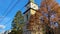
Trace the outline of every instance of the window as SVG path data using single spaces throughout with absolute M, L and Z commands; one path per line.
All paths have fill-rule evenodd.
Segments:
M 34 7 L 35 9 L 35 6 Z
M 27 13 L 26 18 L 28 21 L 28 15 Z
M 27 10 L 29 7 L 30 6 L 27 6 Z

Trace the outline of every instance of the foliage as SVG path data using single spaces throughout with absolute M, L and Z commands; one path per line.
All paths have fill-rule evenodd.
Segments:
M 41 4 L 41 8 L 39 9 L 40 11 L 43 15 L 43 17 L 42 17 L 44 21 L 43 21 L 45 24 L 46 29 L 48 29 L 49 32 L 51 29 L 51 28 L 54 29 L 58 27 L 57 25 L 56 27 L 56 22 L 58 26 L 59 24 L 59 18 L 58 20 L 59 14 L 58 16 L 59 12 L 58 14 L 59 10 L 58 12 L 59 8 L 58 2 L 57 4 L 54 0 L 42 0 Z M 47 27 L 47 26 L 48 26 L 49 27 Z
M 55 26 L 56 22 L 58 24 L 59 23 L 59 19 L 57 18 L 60 16 L 59 12 L 60 14 L 60 11 L 58 11 L 59 7 L 58 3 L 57 3 L 53 0 L 42 0 L 40 8 L 38 11 L 37 10 L 35 15 L 31 15 L 30 18 L 27 28 L 32 31 L 37 31 L 41 29 L 39 28 L 42 23 L 43 25 L 42 24 L 43 27 L 41 28 L 46 28 L 45 31 L 49 30 L 47 31 L 49 32 L 50 30 L 53 31 L 51 30 L 57 28 L 58 26 L 56 28 L 56 24 Z M 47 26 L 48 26 L 48 27 L 47 28 Z M 44 30 L 43 29 L 43 31 L 44 31 Z
M 24 22 L 24 18 L 21 12 L 22 11 L 18 11 L 16 14 L 12 23 L 12 32 L 10 33 L 17 34 L 22 34 L 23 30 Z

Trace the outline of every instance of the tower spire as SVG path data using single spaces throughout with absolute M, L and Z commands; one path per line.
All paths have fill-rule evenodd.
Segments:
M 30 2 L 34 2 L 34 0 L 30 0 Z

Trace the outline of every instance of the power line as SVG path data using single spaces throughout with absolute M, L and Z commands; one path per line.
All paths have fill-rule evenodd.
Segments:
M 10 7 L 13 3 L 14 0 L 12 0 L 8 7 L 4 12 L 3 14 L 7 13 L 5 12 L 8 11 Z
M 4 24 L 5 25 L 7 25 L 8 22 L 12 20 L 10 19 L 9 21 Z M 25 6 L 26 4 L 20 9 L 21 11 Z M 13 18 L 12 17 L 12 19 L 13 19 Z
M 13 18 L 12 18 L 3 25 L 7 25 L 9 21 L 10 22 Z
M 3 14 L 7 13 L 6 12 L 12 4 L 13 2 L 13 0 L 12 0 L 8 7 L 4 12 Z M 4 17 L 5 16 L 1 17 L 4 18 Z M 0 21 L 1 22 L 3 19 Z
M 6 17 L 8 15 L 15 6 L 18 2 L 19 3 L 20 0 L 17 0 L 17 1 L 7 13 L 6 13 L 1 21 L 2 22 L 5 16 Z
M 5 25 L 13 19 L 14 18 L 11 19 L 7 22 L 3 25 Z M 22 8 L 23 10 L 23 7 Z
M 8 8 L 4 11 L 3 16 L 9 8 L 12 4 L 14 0 L 12 0 L 8 7 L 6 7 Z M 3 18 L 5 16 L 1 17 L 0 18 Z

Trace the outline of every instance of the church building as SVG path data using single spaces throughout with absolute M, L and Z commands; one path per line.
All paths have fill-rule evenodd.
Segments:
M 34 0 L 28 0 L 28 2 L 25 7 L 26 7 L 26 11 L 24 13 L 24 19 L 25 25 L 23 29 L 24 33 L 22 34 L 36 34 L 32 32 L 27 29 L 27 25 L 25 24 L 29 23 L 30 16 L 35 14 L 38 9 L 38 6 L 35 2 L 34 4 Z

